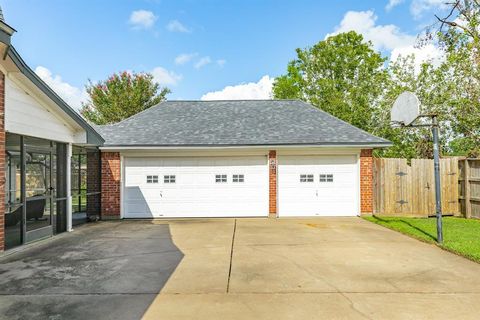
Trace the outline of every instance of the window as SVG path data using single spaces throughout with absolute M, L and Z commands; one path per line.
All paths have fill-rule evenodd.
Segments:
M 218 183 L 226 183 L 227 181 L 227 175 L 225 174 L 217 174 L 219 175 L 215 175 L 215 182 Z
M 242 174 L 234 174 L 233 177 L 233 182 L 236 183 L 243 183 L 244 181 L 244 175 Z
M 319 181 L 322 182 L 333 182 L 333 174 L 320 174 Z
M 300 177 L 300 182 L 313 182 L 314 180 L 314 178 L 313 174 L 301 174 Z
M 158 183 L 158 175 L 148 175 L 147 178 L 147 183 L 151 184 L 152 183 Z
M 164 183 L 175 183 L 176 181 L 176 176 L 174 175 L 164 175 Z

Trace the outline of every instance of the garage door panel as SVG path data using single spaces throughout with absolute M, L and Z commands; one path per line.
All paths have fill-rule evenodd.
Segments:
M 251 216 L 268 216 L 268 169 L 266 155 L 257 157 L 216 157 L 182 158 L 125 158 L 124 217 L 140 217 L 141 207 L 136 204 L 129 207 L 129 202 L 143 199 L 146 209 L 145 217 L 206 217 Z M 244 183 L 234 183 L 232 179 L 233 174 L 244 174 Z M 227 175 L 227 183 L 216 183 L 215 175 L 222 174 Z M 146 175 L 158 175 L 158 183 L 147 184 Z M 175 175 L 175 183 L 164 183 L 164 175 Z
M 278 170 L 278 188 L 279 216 L 350 216 L 358 214 L 358 168 L 356 155 L 341 155 L 337 156 L 280 156 Z M 313 175 L 313 182 L 301 182 L 300 175 Z M 334 181 L 325 181 L 325 176 L 323 181 L 320 181 L 320 175 L 332 175 Z

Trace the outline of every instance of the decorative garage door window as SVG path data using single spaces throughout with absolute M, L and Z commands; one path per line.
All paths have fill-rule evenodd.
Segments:
M 158 183 L 158 175 L 147 175 L 147 184 Z
M 215 175 L 215 182 L 218 183 L 226 183 L 227 181 L 227 175 L 225 174 L 217 174 L 219 175 Z
M 322 182 L 333 182 L 333 174 L 320 174 L 319 181 Z
M 314 180 L 314 175 L 312 174 L 301 174 L 300 177 L 300 182 L 313 182 Z
M 243 183 L 244 181 L 244 175 L 242 174 L 234 174 L 233 177 L 233 182 L 236 183 Z
M 176 181 L 176 176 L 174 175 L 164 175 L 164 183 L 175 183 Z

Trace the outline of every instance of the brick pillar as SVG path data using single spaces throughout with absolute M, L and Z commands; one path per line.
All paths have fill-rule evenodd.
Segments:
M 101 218 L 105 220 L 112 219 L 119 219 L 120 217 L 120 176 L 121 169 L 120 164 L 120 154 L 117 152 L 101 152 L 101 188 L 102 192 L 101 197 Z
M 5 166 L 5 143 L 6 139 L 5 128 L 5 78 L 4 74 L 0 71 L 0 251 L 2 251 L 6 248 L 4 247 L 5 228 L 4 222 L 5 214 L 5 183 L 6 179 Z
M 277 211 L 277 159 L 275 150 L 271 150 L 268 155 L 269 169 L 269 213 L 270 217 L 276 217 Z
M 373 164 L 372 149 L 362 149 L 360 155 L 360 190 L 361 214 L 373 214 Z

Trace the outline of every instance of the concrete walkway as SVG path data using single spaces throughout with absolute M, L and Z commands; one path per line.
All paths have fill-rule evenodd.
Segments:
M 480 265 L 358 218 L 320 218 L 316 219 L 229 219 L 99 223 L 50 242 L 0 260 L 0 314 L 7 319 L 39 318 L 66 319 L 263 319 L 477 319 L 480 312 Z

